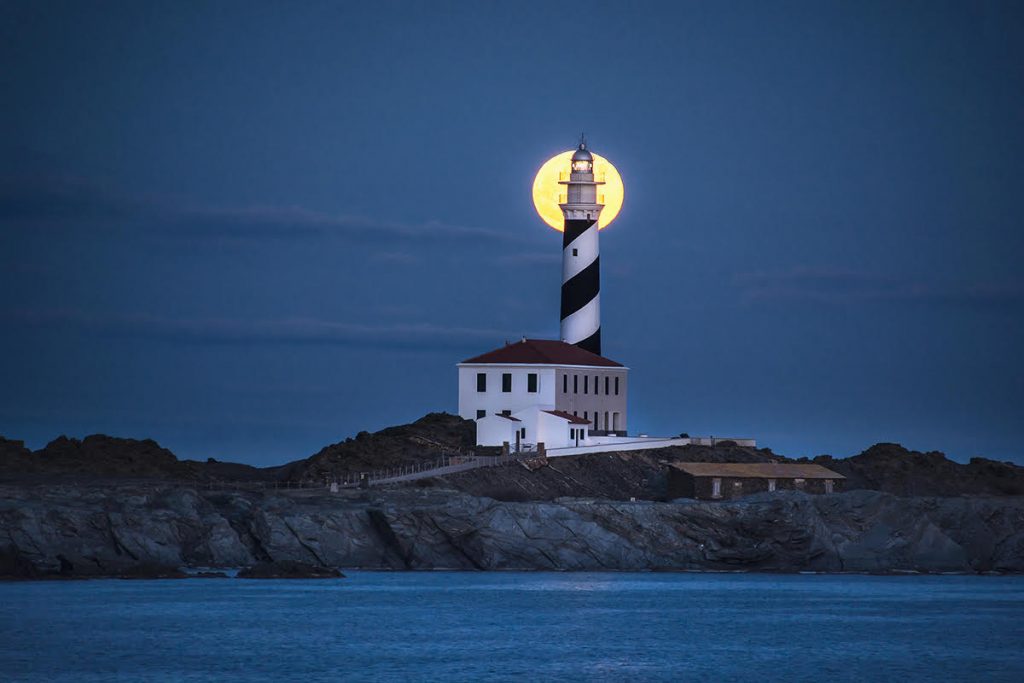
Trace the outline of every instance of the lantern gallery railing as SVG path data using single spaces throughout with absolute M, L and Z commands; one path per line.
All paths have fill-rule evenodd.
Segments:
M 558 194 L 558 204 L 568 204 L 568 199 L 567 194 Z M 605 194 L 598 194 L 596 198 L 597 204 L 604 205 L 605 203 Z
M 568 182 L 570 179 L 570 172 L 561 171 L 558 177 L 559 182 Z M 594 178 L 595 182 L 602 183 L 606 183 L 606 173 L 602 172 L 603 173 L 596 173 Z

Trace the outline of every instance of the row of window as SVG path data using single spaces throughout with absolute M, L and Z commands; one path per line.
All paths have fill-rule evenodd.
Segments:
M 593 376 L 593 381 L 591 384 L 589 375 L 583 375 L 583 380 L 582 385 L 584 394 L 591 393 L 591 386 L 593 389 L 593 394 L 597 395 L 601 394 L 601 385 L 599 376 Z M 605 376 L 603 384 L 604 395 L 610 395 L 613 391 L 614 395 L 619 395 L 619 376 L 615 377 Z M 572 393 L 579 394 L 580 375 L 573 375 L 572 389 Z M 562 376 L 562 393 L 569 393 L 569 377 L 567 373 Z
M 538 377 L 537 373 L 528 373 L 527 378 L 527 393 L 537 393 L 538 389 Z M 512 373 L 502 373 L 502 393 L 512 393 Z M 477 373 L 477 392 L 482 393 L 487 391 L 487 373 Z
M 476 418 L 478 419 L 482 418 L 486 416 L 486 410 L 481 409 L 477 409 L 476 414 Z M 511 416 L 511 409 L 500 410 L 500 413 L 495 413 L 506 416 Z
M 712 498 L 718 498 L 722 497 L 722 478 L 712 478 Z M 828 478 L 824 483 L 825 493 L 831 493 L 834 491 L 834 481 Z M 777 490 L 777 479 L 767 479 L 767 491 L 772 492 Z M 805 485 L 805 480 L 801 478 L 795 478 L 793 481 L 795 489 L 802 490 Z M 738 481 L 733 481 L 733 487 L 738 491 L 742 491 L 742 482 Z
M 602 394 L 600 376 L 582 375 L 582 393 L 598 395 Z M 620 377 L 604 376 L 603 389 L 603 395 L 620 395 Z M 527 393 L 538 393 L 538 373 L 527 373 Z M 513 373 L 502 373 L 502 385 L 501 392 L 506 393 L 511 393 L 513 389 Z M 477 393 L 483 393 L 487 392 L 487 373 L 477 373 Z M 572 393 L 576 394 L 580 393 L 580 375 L 572 375 Z M 569 374 L 562 374 L 562 393 L 569 394 Z

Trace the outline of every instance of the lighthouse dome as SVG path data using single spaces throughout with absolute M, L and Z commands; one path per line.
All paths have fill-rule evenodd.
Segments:
M 593 161 L 593 157 L 591 153 L 587 148 L 585 142 L 581 142 L 578 148 L 572 156 L 572 161 Z

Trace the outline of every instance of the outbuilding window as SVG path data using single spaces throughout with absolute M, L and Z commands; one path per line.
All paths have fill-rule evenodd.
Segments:
M 482 409 L 478 409 L 476 412 L 476 419 L 480 419 L 486 416 L 486 411 Z
M 721 498 L 721 485 L 722 481 L 721 478 L 712 478 L 712 498 Z
M 486 392 L 486 373 L 477 373 L 477 392 Z
M 833 493 L 834 487 L 834 482 L 830 479 L 825 479 L 825 493 Z
M 502 392 L 506 393 L 510 393 L 512 390 L 512 373 L 502 373 Z
M 528 373 L 527 377 L 528 381 L 527 391 L 530 393 L 536 393 L 538 390 L 538 377 L 537 373 Z
M 794 487 L 797 489 L 802 489 L 804 488 L 805 480 L 801 478 L 796 478 L 798 479 L 794 479 Z
M 767 484 L 767 491 L 772 492 L 776 490 L 776 479 L 768 479 Z

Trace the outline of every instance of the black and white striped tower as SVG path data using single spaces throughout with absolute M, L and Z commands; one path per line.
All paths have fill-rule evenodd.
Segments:
M 570 172 L 567 178 L 561 176 L 559 183 L 566 186 L 566 194 L 559 198 L 564 221 L 563 244 L 563 269 L 561 293 L 561 339 L 600 356 L 601 350 L 600 309 L 600 282 L 598 220 L 603 206 L 597 194 L 597 186 L 605 183 L 595 179 L 593 168 L 593 156 L 588 148 L 582 136 L 579 146 L 572 157 Z

